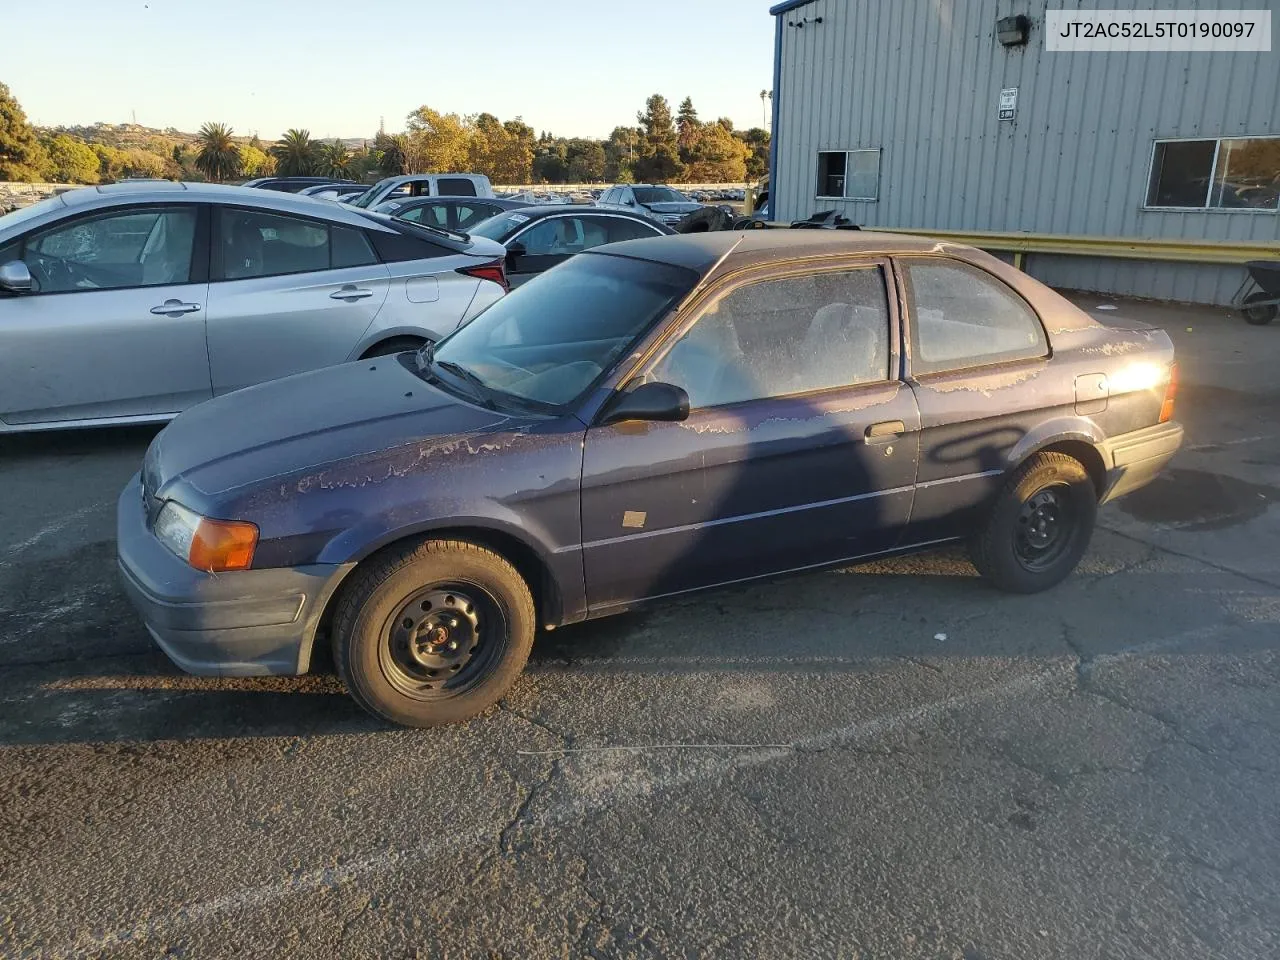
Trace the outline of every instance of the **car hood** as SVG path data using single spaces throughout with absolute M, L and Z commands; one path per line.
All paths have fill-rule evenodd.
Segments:
M 701 208 L 702 204 L 690 201 L 682 201 L 678 202 L 659 202 L 643 204 L 649 210 L 660 213 L 687 213 L 695 211 Z
M 194 500 L 186 504 L 196 510 L 230 492 L 304 470 L 427 438 L 465 436 L 486 432 L 510 421 L 509 415 L 466 403 L 421 379 L 414 370 L 412 354 L 383 357 L 318 370 L 240 390 L 203 403 L 181 414 L 155 438 L 144 461 L 143 482 L 149 495 Z

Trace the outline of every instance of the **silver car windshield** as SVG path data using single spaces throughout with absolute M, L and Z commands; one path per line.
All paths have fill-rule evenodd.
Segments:
M 63 200 L 55 196 L 18 209 L 0 217 L 0 235 L 46 213 L 64 206 Z
M 596 254 L 582 254 L 536 277 L 503 298 L 438 345 L 433 354 L 433 367 L 449 372 L 452 365 L 490 390 L 556 409 L 573 402 L 614 366 L 620 357 L 697 283 L 696 273 L 654 262 Z

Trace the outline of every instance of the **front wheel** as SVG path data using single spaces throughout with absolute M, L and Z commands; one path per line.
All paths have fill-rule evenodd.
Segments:
M 1035 593 L 1056 585 L 1072 572 L 1088 547 L 1097 514 L 1097 492 L 1087 471 L 1079 461 L 1062 453 L 1048 452 L 1034 455 L 1013 474 L 995 501 L 983 525 L 971 544 L 970 555 L 979 572 L 999 589 L 1019 593 Z
M 533 600 L 527 584 L 513 566 L 499 554 L 467 541 L 430 540 L 391 550 L 356 571 L 344 589 L 334 616 L 333 644 L 336 669 L 354 700 L 374 715 L 405 726 L 424 727 L 469 719 L 498 701 L 522 671 L 531 650 L 536 624 Z
M 1277 316 L 1277 305 L 1273 303 L 1263 303 L 1259 301 L 1274 300 L 1274 296 L 1261 291 L 1256 291 L 1245 298 L 1241 311 L 1247 323 L 1251 325 L 1267 325 Z

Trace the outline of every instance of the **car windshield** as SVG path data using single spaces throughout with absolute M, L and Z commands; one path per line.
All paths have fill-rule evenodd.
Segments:
M 381 192 L 383 188 L 396 178 L 385 178 L 376 183 L 358 196 L 348 201 L 350 205 L 361 207 L 368 207 L 372 202 L 375 196 Z
M 434 353 L 435 366 L 452 364 L 472 375 L 486 390 L 554 408 L 562 407 L 579 397 L 621 358 L 635 341 L 694 287 L 698 277 L 688 270 L 651 262 L 599 254 L 582 254 L 537 277 L 512 292 L 439 344 Z
M 3 233 L 41 215 L 65 205 L 60 197 L 54 196 L 7 213 L 0 217 L 0 233 Z
M 468 227 L 467 232 L 473 236 L 482 236 L 500 242 L 504 242 L 505 238 L 530 219 L 529 215 L 514 211 L 494 216 Z
M 635 187 L 634 191 L 637 201 L 644 204 L 674 202 L 691 202 L 688 197 L 669 187 L 660 186 L 658 187 Z

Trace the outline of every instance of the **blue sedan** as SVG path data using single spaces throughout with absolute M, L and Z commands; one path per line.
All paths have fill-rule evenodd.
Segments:
M 539 627 L 549 629 L 715 586 L 967 540 L 976 568 L 999 588 L 1019 592 L 1043 591 L 1069 575 L 1087 548 L 1099 504 L 1147 483 L 1177 450 L 1183 430 L 1172 418 L 1176 375 L 1171 341 L 1162 331 L 1105 328 L 1035 280 L 978 250 L 924 239 L 867 232 L 766 230 L 655 237 L 596 247 L 533 279 L 432 348 L 307 373 L 222 396 L 185 412 L 158 435 L 118 505 L 119 559 L 128 591 L 157 643 L 182 669 L 206 675 L 304 674 L 326 639 L 343 680 L 358 703 L 387 720 L 419 727 L 469 718 L 495 703 L 522 671 Z

